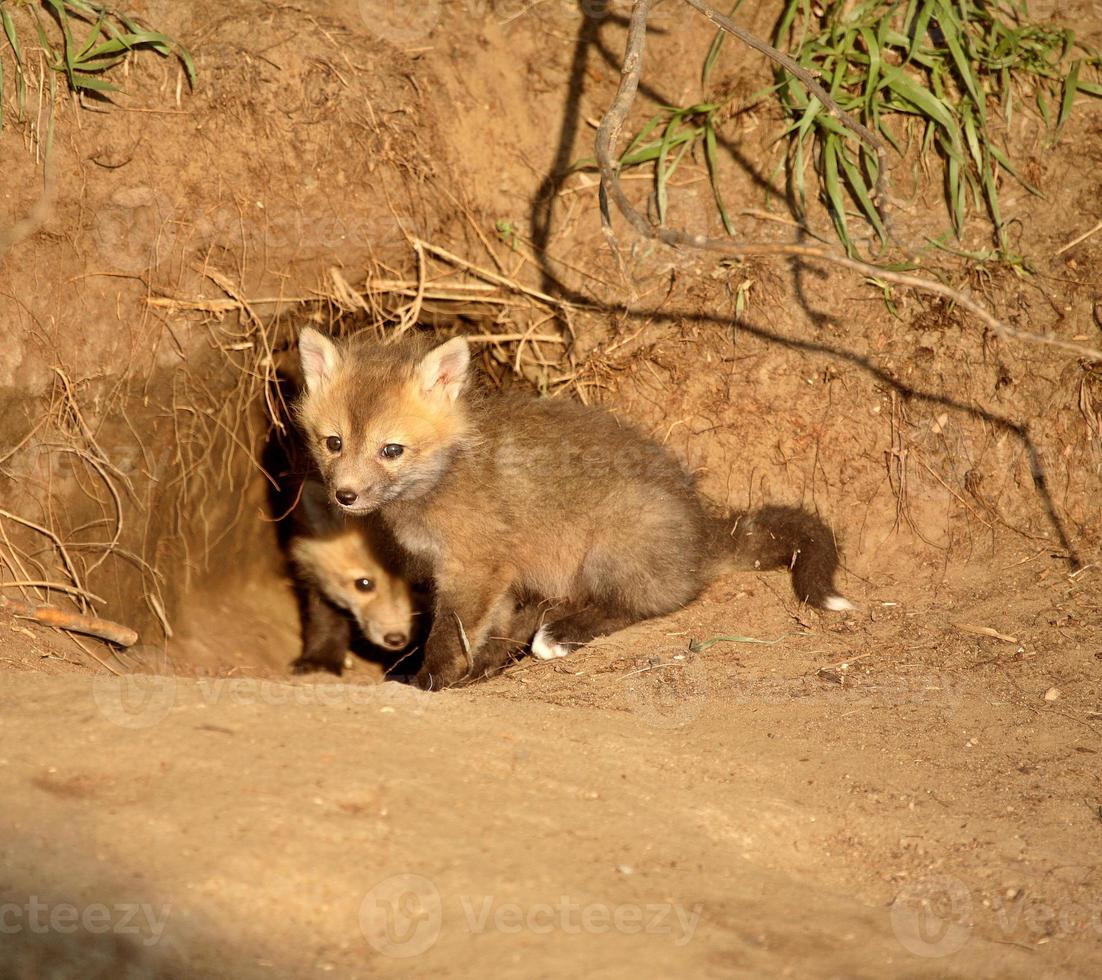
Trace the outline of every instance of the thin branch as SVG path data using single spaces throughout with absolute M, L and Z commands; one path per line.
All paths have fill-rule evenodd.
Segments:
M 610 196 L 631 226 L 641 235 L 673 247 L 687 247 L 738 256 L 761 255 L 784 255 L 838 265 L 874 280 L 891 283 L 942 296 L 969 311 L 1000 337 L 1051 346 L 1094 360 L 1102 360 L 1102 351 L 1088 346 L 1012 327 L 997 318 L 962 291 L 922 277 L 886 270 L 822 248 L 797 244 L 756 243 L 738 244 L 727 238 L 712 238 L 654 226 L 628 200 L 619 181 L 619 165 L 613 154 L 621 129 L 637 94 L 645 49 L 647 18 L 657 0 L 637 0 L 631 15 L 620 86 L 599 127 L 595 143 L 596 155 L 601 173 L 600 204 L 603 230 L 618 259 L 622 259 L 612 227 L 608 202 Z M 698 9 L 710 11 L 709 18 L 724 30 L 729 30 L 727 20 L 697 0 L 685 0 Z M 771 57 L 773 49 L 758 41 L 754 46 Z M 745 32 L 740 29 L 735 35 L 742 39 Z
M 6 518 L 22 525 L 47 537 L 55 546 L 63 562 L 66 571 L 77 590 L 76 595 L 85 600 L 91 595 L 84 587 L 76 568 L 64 544 L 58 535 L 49 529 L 14 513 L 0 509 L 0 518 Z
M 13 581 L 0 581 L 0 589 L 11 588 L 37 588 L 58 591 L 68 594 L 81 596 L 102 604 L 106 604 L 106 599 L 76 587 L 46 580 L 15 580 Z
M 1057 257 L 1084 241 L 1102 229 L 1102 221 L 1100 221 L 1089 230 L 1076 237 L 1054 253 L 1054 256 Z
M 525 286 L 513 279 L 495 273 L 465 260 L 447 250 L 420 239 L 413 239 L 414 244 L 430 254 L 443 261 L 459 267 L 489 282 L 505 287 L 533 298 L 553 308 L 562 309 L 585 308 L 579 304 L 556 298 L 545 293 Z
M 123 625 L 97 617 L 68 612 L 49 606 L 33 604 L 0 596 L 0 608 L 8 609 L 18 617 L 29 619 L 39 624 L 59 629 L 93 636 L 126 647 L 134 645 L 139 639 L 137 632 Z

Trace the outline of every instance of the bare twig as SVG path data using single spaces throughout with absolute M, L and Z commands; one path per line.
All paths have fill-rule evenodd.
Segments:
M 411 244 L 415 252 L 417 260 L 417 270 L 416 291 L 410 303 L 405 306 L 399 313 L 399 323 L 393 334 L 395 338 L 400 337 L 415 326 L 420 318 L 425 292 L 426 268 L 424 248 L 422 243 L 416 239 L 412 239 Z
M 1053 254 L 1057 257 L 1084 241 L 1102 229 L 1102 220 L 1090 229 L 1073 239 Z
M 738 244 L 727 238 L 712 238 L 654 226 L 631 204 L 621 186 L 614 151 L 621 129 L 637 93 L 645 49 L 647 17 L 657 0 L 637 0 L 632 11 L 619 89 L 603 118 L 595 141 L 596 155 L 601 173 L 600 204 L 603 229 L 617 257 L 622 259 L 612 228 L 608 201 L 610 196 L 619 211 L 639 234 L 673 247 L 687 247 L 738 256 L 759 255 L 782 255 L 839 265 L 876 281 L 888 282 L 941 296 L 969 311 L 1000 337 L 1047 345 L 1096 360 L 1102 360 L 1102 350 L 1013 327 L 996 318 L 977 302 L 961 291 L 922 277 L 891 271 L 821 248 L 796 244 L 756 243 Z M 725 30 L 729 27 L 709 14 L 711 20 Z M 768 54 L 771 49 L 762 42 L 756 48 Z M 688 0 L 695 7 L 702 10 L 708 5 Z
M 546 334 L 514 333 L 505 333 L 503 334 L 488 334 L 466 335 L 465 339 L 470 343 L 498 343 L 509 342 L 532 341 L 552 343 L 561 345 L 566 343 L 566 339 L 558 335 Z
M 473 264 L 442 248 L 415 238 L 414 243 L 439 259 L 464 269 L 475 275 L 488 281 L 531 297 L 554 308 L 579 308 L 579 304 L 556 298 L 538 290 L 526 286 L 514 280 Z
M 9 588 L 36 588 L 57 591 L 72 595 L 78 595 L 99 603 L 106 603 L 105 599 L 97 595 L 72 586 L 46 580 L 15 580 L 0 582 L 0 589 Z
M 84 587 L 80 577 L 65 545 L 61 540 L 59 536 L 49 529 L 14 513 L 0 509 L 0 518 L 6 518 L 22 525 L 45 536 L 53 543 L 61 558 L 66 571 L 77 590 L 74 594 L 78 595 L 81 599 L 86 600 L 90 594 Z
M 97 617 L 68 612 L 49 606 L 37 605 L 0 596 L 0 608 L 10 609 L 15 615 L 29 619 L 41 625 L 93 636 L 126 647 L 133 646 L 139 639 L 137 632 L 125 626 Z

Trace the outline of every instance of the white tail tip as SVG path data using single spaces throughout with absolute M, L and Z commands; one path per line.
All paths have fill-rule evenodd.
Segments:
M 856 609 L 855 605 L 840 595 L 831 595 L 826 598 L 823 604 L 823 608 L 827 610 L 840 612 L 845 611 L 851 611 Z

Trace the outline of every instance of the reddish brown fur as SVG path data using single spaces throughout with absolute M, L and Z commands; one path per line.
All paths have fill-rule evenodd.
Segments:
M 408 645 L 413 634 L 413 599 L 410 586 L 397 564 L 388 535 L 375 517 L 348 518 L 328 503 L 325 487 L 315 479 L 307 478 L 294 516 L 295 528 L 289 540 L 288 551 L 296 576 L 305 591 L 303 606 L 303 653 L 293 666 L 296 671 L 325 670 L 340 674 L 351 641 L 350 618 L 370 643 L 384 650 L 400 650 Z
M 437 605 L 419 682 L 430 687 L 450 684 L 492 669 L 487 639 L 514 633 L 517 602 L 544 609 L 544 627 L 536 641 L 576 645 L 636 621 L 672 611 L 691 601 L 724 566 L 774 567 L 791 565 L 800 597 L 820 604 L 832 599 L 837 554 L 830 532 L 813 516 L 794 508 L 775 508 L 719 519 L 708 514 L 687 473 L 664 449 L 605 411 L 562 400 L 465 390 L 467 352 L 461 339 L 428 351 L 417 342 L 386 346 L 361 341 L 342 350 L 310 329 L 299 342 L 309 390 L 299 415 L 329 489 L 356 497 L 348 512 L 378 511 L 403 546 L 426 563 L 436 584 Z M 399 459 L 384 458 L 388 443 L 405 447 Z M 331 435 L 341 439 L 338 453 L 325 446 Z

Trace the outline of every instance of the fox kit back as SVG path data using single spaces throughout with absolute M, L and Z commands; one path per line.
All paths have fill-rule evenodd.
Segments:
M 437 687 L 478 676 L 498 666 L 500 636 L 529 641 L 536 656 L 556 657 L 596 636 L 682 607 L 725 567 L 791 567 L 798 598 L 831 609 L 844 603 L 832 586 L 838 555 L 830 531 L 812 515 L 794 508 L 771 508 L 719 518 L 709 513 L 685 470 L 660 446 L 606 412 L 567 401 L 468 390 L 468 347 L 461 337 L 431 349 L 415 341 L 387 346 L 361 341 L 342 348 L 309 328 L 299 338 L 307 392 L 299 405 L 299 418 L 333 500 L 348 514 L 379 513 L 403 546 L 427 563 L 436 584 L 436 608 L 419 683 Z

